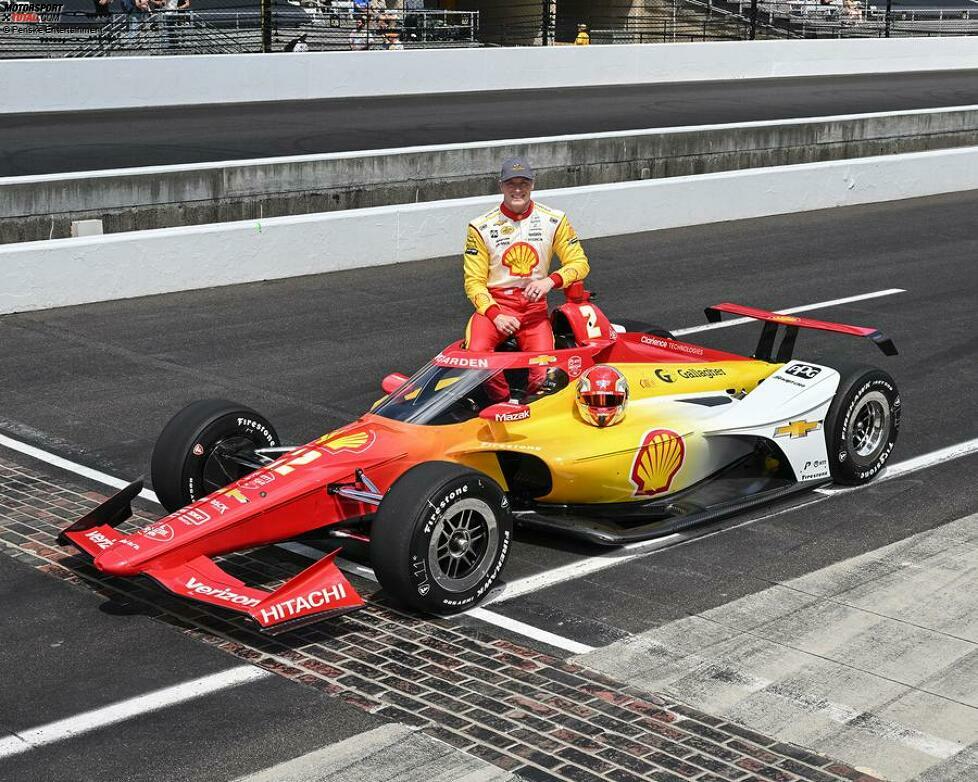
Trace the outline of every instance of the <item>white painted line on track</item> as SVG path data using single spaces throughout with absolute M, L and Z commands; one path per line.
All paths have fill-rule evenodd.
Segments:
M 0 740 L 0 759 L 25 752 L 42 746 L 70 738 L 215 692 L 275 675 L 269 671 L 249 665 L 245 665 L 151 692 L 51 723 L 16 733 Z
M 582 654 L 594 651 L 595 647 L 584 644 L 488 610 L 483 607 L 479 607 L 469 610 L 464 613 L 482 621 L 549 645 L 569 651 L 574 654 Z
M 459 616 L 471 616 L 486 623 L 576 654 L 581 654 L 593 651 L 593 647 L 499 614 L 488 610 L 483 607 L 476 607 L 463 612 Z M 280 548 L 313 560 L 319 560 L 326 553 L 316 548 L 299 542 L 278 544 Z M 373 570 L 363 565 L 337 557 L 336 563 L 343 571 L 356 574 L 366 579 L 376 583 L 377 579 Z M 495 601 L 490 600 L 483 603 L 483 606 Z
M 978 437 L 900 462 L 888 465 L 869 485 L 896 478 L 978 452 Z M 863 487 L 833 486 L 813 490 L 824 495 L 832 495 L 850 492 Z
M 311 162 L 459 151 L 489 149 L 509 149 L 513 146 L 556 143 L 572 143 L 596 140 L 610 141 L 648 136 L 661 136 L 683 133 L 704 133 L 742 129 L 758 129 L 818 123 L 831 123 L 905 116 L 916 116 L 977 110 L 978 104 L 890 111 L 749 121 L 744 122 L 634 129 L 538 137 L 529 137 L 431 145 L 419 145 L 399 148 L 371 149 L 272 157 L 158 165 L 4 177 L 0 177 L 0 186 L 58 181 L 147 175 L 160 176 L 177 173 L 219 170 L 235 167 L 270 166 L 283 164 L 296 165 Z
M 21 442 L 0 434 L 0 445 L 9 449 L 29 456 L 43 462 L 75 474 L 118 489 L 124 489 L 129 482 L 115 477 Z M 138 496 L 153 502 L 159 504 L 158 498 L 151 490 L 143 489 Z
M 903 289 L 894 288 L 832 300 L 826 301 L 784 309 L 776 310 L 776 314 L 795 314 L 817 309 L 825 308 L 907 292 Z M 671 332 L 676 336 L 689 334 L 757 322 L 754 318 L 736 318 L 730 320 L 679 329 Z

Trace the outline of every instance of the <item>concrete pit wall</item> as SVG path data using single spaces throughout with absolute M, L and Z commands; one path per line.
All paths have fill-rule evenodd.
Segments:
M 499 161 L 509 154 L 525 154 L 533 161 L 538 173 L 537 189 L 564 188 L 978 145 L 978 106 L 844 117 L 576 136 L 520 143 L 498 142 L 248 161 L 237 164 L 216 163 L 76 174 L 0 179 L 0 244 L 68 237 L 72 220 L 102 218 L 106 233 L 265 218 L 468 197 L 494 192 Z

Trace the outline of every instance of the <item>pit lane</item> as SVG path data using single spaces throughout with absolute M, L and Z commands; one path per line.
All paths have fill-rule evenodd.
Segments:
M 0 116 L 0 132 L 5 142 L 0 152 L 0 177 L 255 158 L 610 131 L 970 105 L 978 103 L 975 71 L 950 71 L 725 81 L 631 86 L 302 101 L 184 107 L 159 107 L 131 110 L 56 112 Z
M 390 370 L 411 370 L 454 337 L 467 315 L 455 258 L 311 278 L 89 306 L 0 319 L 6 381 L 3 432 L 120 476 L 142 473 L 158 429 L 181 403 L 200 396 L 224 395 L 258 407 L 296 440 L 307 439 L 360 412 L 375 398 L 378 379 Z M 967 194 L 590 241 L 594 289 L 606 293 L 598 301 L 612 316 L 641 318 L 671 327 L 696 324 L 703 305 L 727 299 L 776 308 L 897 286 L 908 292 L 822 312 L 826 319 L 878 326 L 896 341 L 902 356 L 885 360 L 864 342 L 805 334 L 797 355 L 867 361 L 885 366 L 900 382 L 906 413 L 896 458 L 905 459 L 978 435 L 969 415 L 976 376 L 972 305 L 976 283 L 971 267 L 978 245 L 968 227 L 978 196 Z M 604 645 L 762 589 L 778 581 L 841 560 L 976 511 L 974 494 L 962 487 L 976 464 L 972 458 L 796 510 L 723 534 L 715 534 L 499 605 L 492 610 L 593 646 Z M 523 535 L 510 562 L 507 578 L 517 579 L 576 561 L 596 551 Z M 747 352 L 757 332 L 747 326 L 703 334 L 702 342 Z M 392 323 L 400 343 L 391 348 Z

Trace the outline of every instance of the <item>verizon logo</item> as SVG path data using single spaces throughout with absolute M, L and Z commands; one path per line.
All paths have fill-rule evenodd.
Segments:
M 239 594 L 227 588 L 210 586 L 199 581 L 191 575 L 185 586 L 191 593 L 196 594 L 209 596 L 223 601 L 237 605 L 252 607 L 257 606 L 260 601 L 256 598 L 250 598 Z

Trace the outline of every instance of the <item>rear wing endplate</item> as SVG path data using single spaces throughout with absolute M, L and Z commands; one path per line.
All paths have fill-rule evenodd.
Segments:
M 894 343 L 877 329 L 836 323 L 769 311 L 731 303 L 722 303 L 705 308 L 705 314 L 709 322 L 715 323 L 720 321 L 724 312 L 752 319 L 763 321 L 764 325 L 754 357 L 761 360 L 785 362 L 791 359 L 799 327 L 867 338 L 878 346 L 885 355 L 892 356 L 899 354 Z M 779 326 L 785 326 L 785 333 L 778 349 L 776 359 L 774 355 L 774 344 Z

